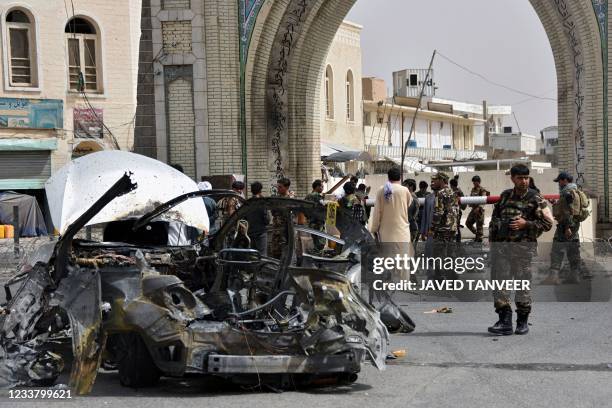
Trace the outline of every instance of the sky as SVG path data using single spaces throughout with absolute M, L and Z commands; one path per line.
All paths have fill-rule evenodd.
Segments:
M 358 0 L 345 19 L 364 26 L 361 35 L 363 77 L 373 76 L 385 79 L 389 95 L 392 94 L 392 72 L 408 68 L 427 68 L 434 48 L 455 62 L 483 76 L 490 81 L 530 94 L 557 100 L 556 75 L 552 51 L 542 24 L 528 0 Z M 491 105 L 512 105 L 521 132 L 539 136 L 539 131 L 548 126 L 557 124 L 557 101 L 535 99 L 491 84 L 438 56 L 434 60 L 434 79 L 438 87 L 436 97 L 481 104 L 484 99 Z M 516 121 L 511 116 L 505 124 L 517 129 Z

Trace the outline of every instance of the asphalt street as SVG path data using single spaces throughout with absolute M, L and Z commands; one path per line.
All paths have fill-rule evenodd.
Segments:
M 101 372 L 91 394 L 61 401 L 39 400 L 9 400 L 7 390 L 0 394 L 0 406 L 85 406 L 89 408 L 117 406 L 126 407 L 233 407 L 267 408 L 292 406 L 345 407 L 602 407 L 612 405 L 612 310 L 609 303 L 570 303 L 542 302 L 534 305 L 530 334 L 523 336 L 491 337 L 486 332 L 486 327 L 497 319 L 489 302 L 402 302 L 418 327 L 412 334 L 392 335 L 391 350 L 406 349 L 405 358 L 390 361 L 385 371 L 380 372 L 371 366 L 365 366 L 356 383 L 350 386 L 307 389 L 280 393 L 244 390 L 232 384 L 198 378 L 182 379 L 164 378 L 157 388 L 134 390 L 122 387 L 115 372 Z M 442 306 L 452 307 L 453 312 L 448 314 L 423 313 Z

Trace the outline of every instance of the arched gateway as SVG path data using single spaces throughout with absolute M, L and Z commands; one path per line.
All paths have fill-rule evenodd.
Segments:
M 299 189 L 304 190 L 319 173 L 319 136 L 321 74 L 329 46 L 340 24 L 356 0 L 240 0 L 241 29 L 241 48 L 245 118 L 243 134 L 246 147 L 249 178 L 270 180 L 282 174 L 295 180 Z M 607 79 L 608 75 L 607 46 L 607 1 L 598 0 L 529 0 L 545 28 L 553 53 L 557 72 L 560 167 L 573 171 L 579 182 L 600 196 L 600 220 L 609 220 L 610 204 L 610 179 L 612 175 L 609 166 Z
M 282 174 L 291 178 L 298 192 L 305 192 L 311 180 L 319 175 L 320 91 L 325 58 L 338 27 L 356 0 L 143 0 L 138 106 L 135 134 L 135 151 L 163 160 L 189 163 L 197 179 L 213 174 L 246 173 L 249 180 L 272 181 Z M 609 25 L 607 0 L 529 0 L 539 17 L 547 34 L 554 57 L 558 82 L 559 160 L 561 167 L 577 175 L 577 180 L 599 196 L 599 222 L 609 222 L 612 205 L 610 150 L 608 139 L 608 37 Z M 194 119 L 188 123 L 180 119 L 175 127 L 170 112 L 187 112 Z M 184 92 L 172 94 L 172 79 L 184 78 Z M 193 149 L 171 151 L 170 147 L 185 140 L 194 145 Z

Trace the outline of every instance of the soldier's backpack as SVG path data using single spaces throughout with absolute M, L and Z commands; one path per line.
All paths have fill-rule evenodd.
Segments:
M 577 189 L 572 190 L 573 199 L 570 207 L 570 214 L 575 222 L 582 222 L 586 220 L 591 214 L 590 205 L 590 200 L 584 191 Z

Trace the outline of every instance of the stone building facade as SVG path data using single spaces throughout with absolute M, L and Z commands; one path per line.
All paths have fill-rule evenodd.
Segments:
M 333 40 L 326 58 L 322 81 L 321 98 L 321 129 L 320 133 L 322 141 L 346 146 L 356 150 L 364 150 L 362 98 L 362 59 L 360 37 L 362 26 L 344 20 L 339 28 Z
M 149 26 L 151 32 L 149 60 L 141 52 L 141 69 L 151 65 L 148 97 L 141 98 L 142 106 L 151 106 L 151 97 L 155 102 L 154 114 L 149 114 L 138 123 L 142 127 L 137 131 L 136 150 L 168 161 L 168 142 L 173 138 L 167 127 L 167 80 L 178 76 L 165 73 L 179 68 L 181 77 L 192 82 L 194 121 L 194 159 L 197 178 L 201 175 L 243 172 L 251 180 L 273 181 L 282 174 L 291 177 L 298 192 L 306 191 L 310 182 L 319 172 L 319 158 L 322 78 L 329 48 L 344 18 L 356 0 L 240 0 L 236 2 L 191 0 L 186 10 L 186 0 L 144 0 L 143 16 L 150 15 Z M 610 23 L 607 0 L 530 0 L 547 33 L 555 61 L 558 85 L 559 151 L 560 167 L 572 171 L 579 182 L 600 198 L 600 221 L 610 221 L 612 206 L 609 130 L 609 68 L 608 35 Z M 162 22 L 191 20 L 192 40 L 191 52 L 163 52 Z M 192 78 L 181 68 L 186 65 L 192 66 Z
M 63 0 L 9 0 L 0 2 L 0 190 L 27 190 L 42 200 L 44 183 L 48 177 L 70 160 L 78 155 L 107 148 L 132 149 L 134 141 L 134 127 L 137 97 L 138 50 L 140 31 L 139 23 L 141 10 L 141 1 L 108 0 L 101 2 L 75 2 L 74 7 L 66 8 Z
M 181 164 L 188 175 L 195 179 L 214 174 L 242 173 L 242 152 L 239 134 L 240 128 L 240 63 L 238 57 L 237 3 L 220 0 L 207 1 L 195 0 L 143 0 L 143 8 L 141 26 L 143 34 L 140 46 L 139 104 L 137 119 L 135 151 L 169 163 Z

